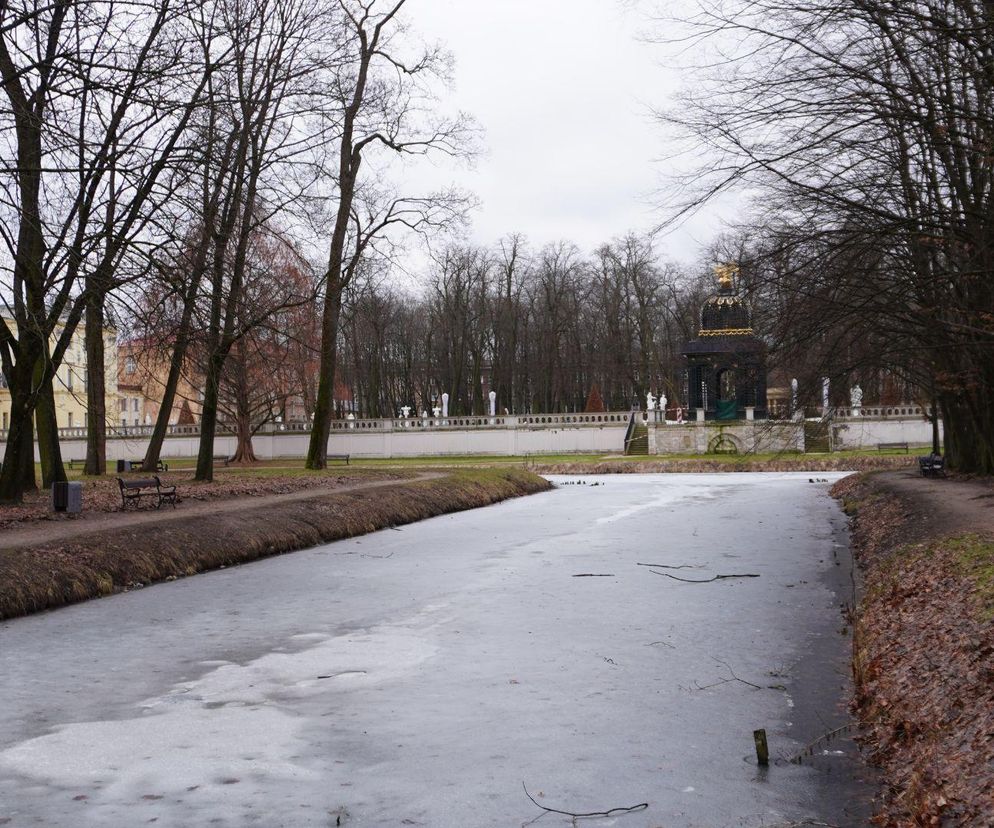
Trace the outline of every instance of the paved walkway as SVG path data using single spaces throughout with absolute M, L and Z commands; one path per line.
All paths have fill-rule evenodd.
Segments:
M 344 493 L 367 490 L 445 477 L 443 472 L 425 472 L 414 477 L 384 480 L 333 487 L 312 488 L 289 493 L 223 499 L 201 502 L 186 500 L 175 509 L 168 507 L 122 512 L 91 513 L 83 520 L 66 517 L 60 520 L 39 521 L 14 530 L 5 531 L 0 538 L 0 550 L 79 538 L 94 532 L 140 525 L 151 525 L 180 518 L 231 513 L 282 503 L 324 498 Z
M 913 506 L 918 514 L 921 530 L 928 535 L 946 534 L 955 532 L 978 531 L 994 533 L 994 482 L 987 478 L 975 479 L 923 478 L 915 471 L 901 470 L 877 473 L 874 478 L 885 489 L 891 491 Z

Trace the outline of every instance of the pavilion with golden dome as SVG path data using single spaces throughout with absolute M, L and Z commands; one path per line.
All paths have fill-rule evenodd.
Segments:
M 767 415 L 766 344 L 753 333 L 749 306 L 735 285 L 739 267 L 730 264 L 715 268 L 719 290 L 702 304 L 698 336 L 684 345 L 683 353 L 686 363 L 684 378 L 686 399 L 690 410 L 703 411 L 705 420 L 731 420 L 764 419 Z

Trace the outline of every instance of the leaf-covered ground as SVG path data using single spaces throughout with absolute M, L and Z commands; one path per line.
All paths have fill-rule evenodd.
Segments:
M 833 489 L 853 518 L 853 540 L 864 575 L 864 594 L 854 634 L 854 672 L 857 690 L 855 702 L 872 760 L 882 768 L 884 780 L 874 824 L 885 826 L 994 826 L 994 536 L 988 532 L 989 514 L 985 512 L 989 486 L 978 480 L 973 496 L 964 494 L 963 483 L 945 490 L 946 505 L 933 494 L 908 495 L 908 480 L 890 480 L 883 476 L 850 476 Z M 956 527 L 949 524 L 948 498 L 970 498 L 969 509 L 957 509 Z
M 402 470 L 355 470 L 345 471 L 337 469 L 305 474 L 282 474 L 278 471 L 240 471 L 220 474 L 210 483 L 194 481 L 192 471 L 167 472 L 158 474 L 164 486 L 176 486 L 181 501 L 200 502 L 285 494 L 313 489 L 321 491 L 338 489 L 359 483 L 375 480 L 401 479 L 411 474 Z M 21 506 L 0 506 L 0 530 L 11 529 L 38 521 L 65 520 L 66 515 L 51 512 L 51 492 L 43 490 L 27 494 Z M 84 511 L 82 518 L 84 524 L 87 514 L 102 514 L 121 511 L 122 504 L 119 487 L 114 476 L 98 478 L 82 478 Z M 134 478 L 149 476 L 140 472 L 124 476 Z

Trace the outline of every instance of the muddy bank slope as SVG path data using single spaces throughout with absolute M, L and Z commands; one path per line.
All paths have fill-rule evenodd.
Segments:
M 36 612 L 164 580 L 249 561 L 441 515 L 496 503 L 505 499 L 544 491 L 552 487 L 545 479 L 523 470 L 458 470 L 435 479 L 400 483 L 374 489 L 317 494 L 313 499 L 296 499 L 208 516 L 186 515 L 178 508 L 174 519 L 87 533 L 73 539 L 0 550 L 0 619 Z
M 847 477 L 832 489 L 852 518 L 854 548 L 864 575 L 864 593 L 855 623 L 853 664 L 857 710 L 871 759 L 882 768 L 884 780 L 873 824 L 884 826 L 994 826 L 994 490 L 990 481 L 924 480 L 904 471 Z

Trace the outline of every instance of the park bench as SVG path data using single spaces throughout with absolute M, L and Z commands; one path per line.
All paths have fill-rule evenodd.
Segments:
M 163 472 L 168 472 L 168 464 L 165 464 L 161 459 L 157 461 L 156 467 L 156 471 Z M 144 464 L 144 459 L 135 461 L 135 460 L 130 461 L 131 468 L 137 470 L 141 470 L 141 468 Z
M 229 464 L 229 457 L 226 455 L 216 455 L 211 458 L 214 464 L 221 462 L 226 468 Z
M 85 467 L 85 460 L 81 459 L 69 459 L 66 464 L 69 470 L 74 470 L 74 465 L 78 464 Z
M 909 444 L 906 442 L 886 442 L 877 444 L 878 452 L 881 452 L 889 450 L 902 450 L 907 454 L 909 451 Z
M 931 454 L 918 457 L 919 467 L 921 476 L 926 477 L 945 477 L 944 464 L 944 456 L 935 454 Z
M 169 503 L 175 508 L 177 497 L 176 486 L 163 486 L 158 475 L 150 478 L 126 480 L 120 477 L 117 478 L 122 498 L 122 510 L 126 510 L 129 505 L 139 508 L 142 498 L 154 498 L 156 502 L 156 509 L 160 508 L 163 503 Z
M 330 460 L 344 461 L 346 465 L 350 464 L 350 454 L 327 454 L 327 460 L 332 461 Z

